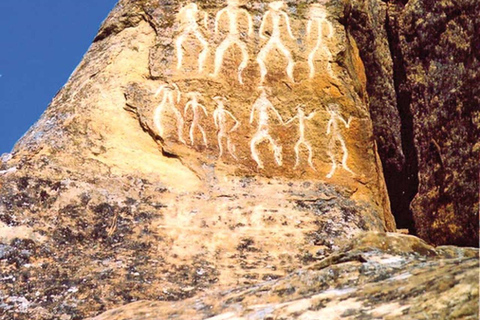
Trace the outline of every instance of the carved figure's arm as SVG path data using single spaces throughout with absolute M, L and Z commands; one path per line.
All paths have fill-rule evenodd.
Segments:
M 203 23 L 205 28 L 208 29 L 208 15 L 204 10 L 203 12 Z
M 184 112 L 184 117 L 186 117 L 188 110 L 193 103 L 194 102 L 190 101 L 185 105 Z
M 162 94 L 162 92 L 167 85 L 165 84 L 164 84 L 160 86 L 157 90 L 154 95 L 156 98 L 161 92 Z
M 219 112 L 217 108 L 215 111 L 214 109 L 213 115 L 215 127 L 218 129 L 219 128 L 218 123 L 218 114 Z
M 285 124 L 281 116 L 275 107 L 271 104 L 269 105 L 270 109 L 272 109 L 278 118 L 281 124 L 283 125 Z
M 332 25 L 330 21 L 326 20 L 325 21 L 328 27 L 328 33 L 327 37 L 330 38 L 332 38 L 334 34 L 334 30 Z
M 253 29 L 253 21 L 251 16 L 247 10 L 243 9 L 242 12 L 246 15 L 248 23 L 248 35 L 251 36 L 252 36 L 254 30 Z
M 200 106 L 202 109 L 206 117 L 207 116 L 208 118 L 208 114 L 206 109 L 204 105 L 200 104 L 197 105 Z
M 318 111 L 313 111 L 313 112 L 309 114 L 306 118 L 307 120 L 311 120 L 315 115 L 317 112 Z
M 329 121 L 327 125 L 327 130 L 326 132 L 328 136 L 331 132 L 331 125 L 332 125 L 334 120 L 333 117 L 329 120 Z
M 313 23 L 310 19 L 307 24 L 307 39 L 310 39 L 312 30 L 312 25 Z
M 346 128 L 349 128 L 350 126 L 351 118 L 350 116 L 348 122 L 341 116 L 339 116 L 339 118 L 344 124 Z
M 284 124 L 287 125 L 294 121 L 297 117 L 298 119 L 298 115 L 297 115 L 293 117 Z
M 181 92 L 177 84 L 175 83 L 173 83 L 174 88 L 175 87 L 177 94 L 177 103 L 180 103 L 181 97 Z
M 286 23 L 288 33 L 291 38 L 291 39 L 295 40 L 295 38 L 291 30 L 290 20 L 287 14 L 288 13 L 283 12 L 279 13 L 284 16 Z
M 270 15 L 270 11 L 267 11 L 263 17 L 259 31 L 259 35 L 261 39 L 267 39 L 267 38 L 264 34 L 265 25 L 269 15 Z
M 251 114 L 250 115 L 250 119 L 249 123 L 252 124 L 254 119 L 254 114 L 257 107 L 256 103 L 255 103 L 252 108 Z
M 227 111 L 225 111 L 235 122 L 235 124 L 229 132 L 231 132 L 235 131 L 239 127 L 241 123 L 235 118 L 231 112 Z
M 217 36 L 219 30 L 218 29 L 219 24 L 221 17 L 226 11 L 226 9 L 223 9 L 221 10 L 216 14 L 215 21 L 214 31 Z

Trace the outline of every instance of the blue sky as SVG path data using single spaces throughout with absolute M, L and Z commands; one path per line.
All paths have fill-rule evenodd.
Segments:
M 116 4 L 117 0 L 0 0 L 0 154 L 10 152 L 16 142 L 40 116 L 56 93 L 61 88 L 80 61 L 90 45 L 101 23 Z

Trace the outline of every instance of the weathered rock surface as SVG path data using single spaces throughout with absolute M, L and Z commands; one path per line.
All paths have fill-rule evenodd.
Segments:
M 258 285 L 226 291 L 216 292 L 175 303 L 144 301 L 138 302 L 107 312 L 91 320 L 108 320 L 199 319 L 225 320 L 242 319 L 425 319 L 478 319 L 478 249 L 456 249 L 452 251 L 449 247 L 432 247 L 415 237 L 395 234 L 364 233 L 333 255 L 305 269 L 297 271 L 282 279 L 269 281 Z
M 393 211 L 396 216 L 399 227 L 407 228 L 432 243 L 478 246 L 478 191 L 479 153 L 478 140 L 480 129 L 478 118 L 479 100 L 478 78 L 480 73 L 478 36 L 480 7 L 478 1 L 412 1 L 357 1 L 352 4 L 349 27 L 353 36 L 359 44 L 359 50 L 366 67 L 368 81 L 367 90 L 370 96 L 373 124 L 384 168 Z M 398 114 L 401 120 L 401 130 L 398 130 Z M 399 133 L 404 144 L 399 143 Z M 392 93 L 396 94 L 396 100 L 392 99 Z M 400 156 L 402 148 L 405 160 Z
M 42 117 L 18 143 L 12 154 L 2 156 L 0 169 L 0 239 L 0 316 L 9 319 L 82 319 L 138 300 L 165 301 L 154 317 L 163 317 L 180 305 L 190 309 L 193 300 L 186 300 L 202 293 L 219 303 L 236 286 L 235 292 L 249 298 L 235 304 L 216 304 L 214 310 L 196 310 L 182 316 L 193 319 L 225 313 L 232 317 L 245 317 L 254 303 L 257 288 L 267 288 L 276 282 L 288 289 L 290 280 L 303 289 L 285 290 L 285 296 L 272 292 L 272 303 L 287 303 L 271 310 L 277 317 L 296 317 L 288 305 L 295 300 L 306 299 L 299 310 L 320 299 L 314 294 L 341 295 L 355 300 L 353 315 L 370 305 L 381 314 L 407 296 L 409 308 L 405 314 L 417 315 L 423 312 L 458 317 L 475 315 L 478 280 L 471 282 L 478 270 L 475 249 L 432 248 L 416 238 L 382 233 L 396 231 L 374 138 L 367 92 L 381 92 L 367 85 L 363 64 L 348 25 L 352 4 L 348 1 L 312 4 L 308 1 L 249 2 L 241 6 L 235 1 L 199 1 L 196 5 L 182 1 L 121 0 L 104 23 L 84 59 Z M 438 279 L 441 273 L 453 278 L 448 286 L 429 286 L 428 294 L 403 288 L 404 279 L 425 289 L 425 279 Z M 451 310 L 421 302 L 436 300 L 451 287 Z M 379 297 L 388 277 L 400 286 L 383 300 Z M 347 289 L 351 280 L 357 286 L 368 282 L 372 295 L 365 288 Z M 385 142 L 399 137 L 393 132 L 385 132 Z M 145 304 L 131 306 L 137 318 Z M 401 152 L 391 144 L 392 149 L 401 163 Z M 390 71 L 386 69 L 380 73 L 386 78 Z M 116 315 L 126 318 L 129 310 Z M 310 283 L 310 276 L 321 280 Z

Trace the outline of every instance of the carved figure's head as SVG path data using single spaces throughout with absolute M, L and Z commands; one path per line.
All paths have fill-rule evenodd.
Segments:
M 238 7 L 242 5 L 242 4 L 240 0 L 228 0 L 226 1 L 228 6 L 233 7 Z
M 305 105 L 303 104 L 299 104 L 298 106 L 297 104 L 296 110 L 300 113 L 304 113 L 304 111 Z
M 201 96 L 201 93 L 197 92 L 188 92 L 186 96 L 190 99 L 194 100 L 198 100 Z
M 338 104 L 332 103 L 327 105 L 327 111 L 331 114 L 335 114 L 339 112 L 339 108 Z
M 182 10 L 186 10 L 194 12 L 197 12 L 198 11 L 198 7 L 197 4 L 192 2 L 193 3 L 190 3 L 183 7 Z
M 272 10 L 277 11 L 281 10 L 284 6 L 286 4 L 282 1 L 274 1 L 270 3 L 269 6 Z
M 327 15 L 326 13 L 326 9 L 324 3 L 328 2 L 327 1 L 323 1 L 319 3 L 312 4 L 310 8 L 309 17 L 311 20 L 318 19 L 325 19 Z
M 212 98 L 214 99 L 213 100 L 217 103 L 219 108 L 223 108 L 224 107 L 224 103 L 228 100 L 224 97 L 222 96 L 216 96 Z

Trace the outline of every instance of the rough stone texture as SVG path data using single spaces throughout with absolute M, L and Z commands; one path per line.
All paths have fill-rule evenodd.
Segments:
M 209 15 L 206 25 L 200 12 L 187 24 L 188 12 L 179 8 L 195 9 L 182 1 L 121 0 L 104 23 L 83 61 L 40 119 L 18 143 L 12 154 L 3 155 L 0 164 L 0 229 L 6 233 L 0 236 L 0 319 L 82 319 L 138 300 L 164 301 L 167 314 L 179 306 L 190 307 L 193 300 L 180 301 L 211 292 L 241 293 L 241 297 L 251 294 L 239 310 L 233 310 L 237 304 L 216 305 L 215 310 L 201 309 L 189 312 L 189 319 L 210 317 L 219 312 L 245 316 L 250 305 L 256 305 L 257 287 L 266 289 L 278 279 L 284 299 L 272 290 L 262 294 L 287 303 L 272 311 L 279 317 L 293 317 L 319 299 L 317 293 L 331 299 L 339 292 L 323 292 L 331 286 L 356 301 L 351 314 L 369 313 L 383 315 L 408 297 L 409 309 L 401 309 L 413 317 L 423 313 L 458 318 L 478 313 L 478 258 L 476 249 L 433 248 L 414 237 L 367 232 L 395 231 L 369 114 L 365 73 L 356 44 L 348 30 L 350 1 L 333 1 L 311 13 L 310 1 L 288 1 L 283 10 L 288 15 L 295 38 L 289 40 L 286 21 L 280 22 L 280 38 L 296 61 L 292 76 L 286 70 L 288 59 L 278 50 L 265 55 L 269 71 L 259 89 L 261 68 L 254 58 L 276 33 L 271 27 L 276 15 L 271 12 L 264 41 L 257 34 L 269 5 L 262 1 L 250 2 L 242 8 L 252 15 L 254 31 L 249 40 L 245 14 L 239 38 L 245 41 L 250 58 L 242 73 L 244 84 L 240 84 L 237 70 L 242 60 L 241 44 L 226 53 L 222 70 L 214 76 L 215 52 L 230 29 L 224 17 L 218 23 L 219 35 L 213 33 L 215 14 L 225 6 L 223 1 L 198 1 L 198 6 Z M 227 139 L 223 139 L 224 153 L 221 158 L 213 115 L 220 95 L 225 96 L 225 108 L 241 122 L 237 130 L 231 117 L 226 132 L 235 148 L 227 149 Z M 286 122 L 297 114 L 297 104 L 304 104 L 306 115 L 316 112 L 305 124 L 305 141 L 311 143 L 312 163 L 308 163 L 308 144 L 302 145 L 297 168 L 295 146 L 301 132 L 298 122 Z M 198 122 L 205 130 L 208 146 L 202 145 L 203 136 L 198 126 L 190 137 L 194 104 L 185 113 L 185 107 L 195 96 L 187 93 L 199 91 L 208 116 L 199 116 Z M 322 45 L 312 59 L 316 74 L 310 78 L 309 58 L 320 32 L 314 30 L 308 38 L 308 21 L 323 17 Z M 260 142 L 258 148 L 264 167 L 252 157 L 251 144 L 257 133 L 271 133 L 274 143 Z M 204 36 L 211 48 L 201 73 L 197 70 Z M 275 112 L 270 108 L 268 128 L 259 125 L 265 118 L 266 98 L 276 108 L 283 121 L 275 121 Z M 399 287 L 390 293 L 382 281 L 392 276 Z M 350 284 L 371 284 L 355 291 L 341 291 Z M 178 101 L 164 92 L 175 91 L 174 82 L 182 93 Z M 445 294 L 451 305 L 431 304 Z M 275 145 L 282 145 L 283 159 L 275 158 Z M 329 179 L 333 154 L 339 166 Z M 179 46 L 184 54 L 184 64 L 177 68 Z M 437 280 L 445 274 L 451 281 L 445 287 Z M 305 298 L 304 302 L 289 309 L 290 302 Z M 191 33 L 178 45 L 177 40 L 189 29 Z M 210 293 L 211 300 L 223 301 L 217 293 Z M 180 136 L 177 127 L 181 116 L 184 121 Z M 159 119 L 157 109 L 163 105 L 165 113 Z M 342 167 L 344 145 L 349 153 Z M 326 109 L 333 102 L 339 105 L 337 110 Z M 250 124 L 253 105 L 258 108 Z M 329 38 L 329 23 L 334 33 Z
M 410 109 L 413 116 L 413 134 L 418 157 L 419 179 L 419 190 L 411 205 L 418 235 L 432 243 L 478 246 L 479 196 L 478 178 L 480 151 L 479 139 L 480 135 L 480 92 L 478 84 L 480 80 L 479 38 L 480 20 L 480 6 L 478 1 L 410 1 L 404 6 L 400 3 L 390 5 L 392 29 L 398 33 L 400 51 L 406 76 L 406 84 L 410 92 Z
M 367 89 L 370 96 L 370 111 L 392 205 L 392 209 L 399 227 L 406 228 L 432 243 L 478 246 L 478 189 L 479 155 L 478 138 L 480 134 L 478 117 L 479 95 L 478 89 L 479 67 L 479 1 L 371 1 L 355 1 L 351 8 L 349 28 L 357 42 L 362 59 L 366 65 Z M 401 121 L 401 131 L 398 125 L 399 114 Z M 406 161 L 402 161 L 401 149 Z
M 213 320 L 268 319 L 413 319 L 478 319 L 478 249 L 458 249 L 452 253 L 449 248 L 440 247 L 434 248 L 415 237 L 402 235 L 365 233 L 356 238 L 337 253 L 305 269 L 297 271 L 282 279 L 270 281 L 254 286 L 212 293 L 173 304 L 148 301 L 137 302 L 105 313 L 91 320 L 100 320 L 207 319 Z

